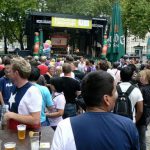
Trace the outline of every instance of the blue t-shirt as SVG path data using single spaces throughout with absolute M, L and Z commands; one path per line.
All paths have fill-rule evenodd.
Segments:
M 40 122 L 42 122 L 46 121 L 45 108 L 53 105 L 52 97 L 47 87 L 36 84 L 35 85 L 40 91 L 42 95 L 42 100 L 43 98 L 42 102 L 42 106 L 41 115 Z
M 137 130 L 135 126 L 132 121 L 129 118 L 106 112 L 87 112 L 87 113 L 74 117 L 70 118 L 74 137 L 77 150 L 139 150 L 139 138 Z
M 0 80 L 0 90 L 2 94 L 3 98 L 5 104 L 9 104 L 9 102 L 8 101 L 10 97 L 12 92 L 15 88 L 15 84 L 14 86 L 13 84 L 9 78 L 5 77 L 1 77 Z

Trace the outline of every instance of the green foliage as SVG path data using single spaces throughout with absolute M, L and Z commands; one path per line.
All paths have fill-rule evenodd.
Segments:
M 26 16 L 25 11 L 30 8 L 36 8 L 36 2 L 38 1 L 32 0 L 27 0 L 29 1 L 21 0 L 0 0 L 1 5 L 0 6 L 0 21 L 0 28 L 1 34 L 7 38 L 10 43 L 11 43 L 17 40 L 21 44 L 23 44 L 24 29 L 25 21 Z M 22 46 L 21 48 L 23 48 Z
M 47 0 L 47 5 L 48 11 L 58 13 L 76 14 L 78 15 L 95 16 L 103 14 L 110 14 L 111 10 L 111 0 L 80 0 Z
M 140 38 L 144 38 L 146 33 L 149 31 L 150 31 L 150 1 L 146 0 L 122 0 L 123 15 L 123 19 L 124 27 L 125 27 L 133 34 L 140 37 Z

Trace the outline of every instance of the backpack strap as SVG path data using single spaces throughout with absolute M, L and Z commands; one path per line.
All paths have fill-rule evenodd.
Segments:
M 115 75 L 117 74 L 118 70 L 117 68 L 117 72 L 116 70 Z
M 52 100 L 56 98 L 58 96 L 63 94 L 61 93 L 57 95 L 52 98 Z
M 121 94 L 122 92 L 120 85 L 117 85 L 116 87 L 118 94 Z
M 130 85 L 130 86 L 125 93 L 127 94 L 128 97 L 132 91 L 135 87 L 132 85 Z

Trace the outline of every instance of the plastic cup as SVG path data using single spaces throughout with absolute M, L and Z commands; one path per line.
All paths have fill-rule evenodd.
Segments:
M 30 137 L 31 146 L 31 150 L 39 150 L 40 146 L 39 148 L 39 135 L 34 136 Z
M 18 139 L 23 140 L 25 139 L 26 131 L 26 125 L 21 124 L 17 126 L 18 134 Z
M 16 150 L 16 143 L 14 142 L 8 142 L 4 144 L 4 148 L 6 148 L 3 150 Z
M 40 132 L 34 132 L 33 131 L 32 136 L 30 136 L 31 150 L 39 150 L 40 146 Z

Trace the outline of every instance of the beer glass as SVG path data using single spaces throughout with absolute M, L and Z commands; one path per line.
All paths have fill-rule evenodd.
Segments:
M 18 139 L 22 140 L 25 139 L 26 129 L 26 125 L 21 124 L 17 126 L 18 134 Z
M 14 142 L 8 142 L 4 144 L 4 148 L 6 148 L 3 150 L 16 150 L 16 143 Z

